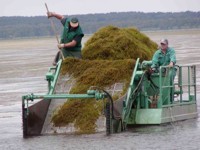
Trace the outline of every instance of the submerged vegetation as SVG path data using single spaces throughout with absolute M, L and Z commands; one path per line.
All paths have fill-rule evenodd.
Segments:
M 154 51 L 158 46 L 153 42 L 146 36 L 137 30 L 133 28 L 126 28 L 122 29 L 112 26 L 108 26 L 101 29 L 92 36 L 87 42 L 83 50 L 83 59 L 68 58 L 63 61 L 61 71 L 61 75 L 65 75 L 67 74 L 77 81 L 69 93 L 77 94 L 82 93 L 86 93 L 88 89 L 92 86 L 100 87 L 104 89 L 109 87 L 118 82 L 124 83 L 124 87 L 123 90 L 117 97 L 118 98 L 126 93 L 128 87 L 135 63 L 136 58 L 140 58 L 143 60 L 147 60 L 151 59 Z M 52 117 L 52 121 L 55 126 L 65 126 L 69 124 L 69 123 L 73 123 L 78 133 L 91 133 L 95 132 L 96 128 L 96 122 L 102 112 L 103 106 L 103 101 L 97 101 L 94 99 L 76 99 L 70 100 L 69 98 L 56 112 Z

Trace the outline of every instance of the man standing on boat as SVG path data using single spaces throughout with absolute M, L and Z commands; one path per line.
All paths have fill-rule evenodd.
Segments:
M 176 57 L 175 50 L 173 48 L 169 47 L 168 46 L 168 40 L 166 39 L 162 39 L 160 42 L 160 49 L 159 49 L 155 52 L 152 60 L 151 71 L 154 72 L 159 69 L 160 66 L 163 66 L 174 67 L 174 66 L 176 63 Z M 172 75 L 175 76 L 175 74 Z
M 63 53 L 64 57 L 72 57 L 81 58 L 81 49 L 82 47 L 81 42 L 82 38 L 84 35 L 80 26 L 78 19 L 74 17 L 75 18 L 66 18 L 62 15 L 52 12 L 47 12 L 48 18 L 53 17 L 58 18 L 56 19 L 60 20 L 64 27 L 60 42 L 60 44 L 58 44 L 58 48 L 61 49 L 62 53 Z M 60 52 L 58 52 L 54 60 L 53 65 L 56 65 L 61 56 Z
M 151 73 L 155 72 L 159 72 L 160 65 L 161 66 L 166 66 L 170 68 L 172 68 L 169 72 L 166 69 L 165 72 L 167 71 L 169 74 L 170 80 L 170 86 L 173 86 L 174 79 L 176 75 L 176 70 L 177 70 L 174 66 L 176 63 L 176 59 L 175 50 L 173 48 L 169 47 L 168 46 L 168 40 L 166 39 L 162 39 L 160 42 L 160 48 L 155 52 L 153 56 L 152 63 L 150 71 Z M 170 88 L 170 101 L 173 102 L 173 88 Z

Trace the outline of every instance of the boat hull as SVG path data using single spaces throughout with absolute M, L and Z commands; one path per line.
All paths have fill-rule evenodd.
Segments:
M 189 104 L 175 105 L 167 106 L 162 108 L 142 109 L 132 109 L 128 122 L 129 125 L 134 124 L 141 124 L 145 125 L 150 124 L 158 124 L 167 123 L 189 119 L 196 118 L 198 117 L 197 105 L 195 103 L 193 104 Z

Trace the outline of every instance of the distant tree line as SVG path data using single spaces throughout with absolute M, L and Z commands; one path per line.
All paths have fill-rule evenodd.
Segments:
M 181 29 L 196 28 L 200 28 L 200 12 L 194 12 L 186 11 L 188 12 L 164 13 L 160 12 L 154 13 L 132 12 L 118 12 L 120 13 L 115 12 L 102 14 L 96 14 L 76 15 L 77 18 L 79 18 L 80 23 L 85 34 L 91 34 L 97 31 L 101 27 L 109 25 L 113 25 L 119 27 L 135 27 L 141 31 L 148 30 L 162 30 Z M 6 39 L 24 37 L 53 36 L 54 34 L 53 30 L 52 30 L 50 22 L 46 16 L 22 17 L 17 16 L 15 17 L 0 17 L 0 39 Z M 62 25 L 59 21 L 54 18 L 53 20 L 56 26 L 57 35 L 62 32 Z M 65 16 L 68 17 L 73 17 L 71 16 Z

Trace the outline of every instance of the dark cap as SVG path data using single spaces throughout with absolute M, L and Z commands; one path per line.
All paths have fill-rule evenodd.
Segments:
M 78 27 L 79 23 L 77 18 L 73 17 L 75 18 L 71 18 L 70 22 L 70 26 L 74 28 Z
M 78 19 L 74 17 L 72 19 L 71 17 L 71 22 L 74 23 L 78 23 Z

